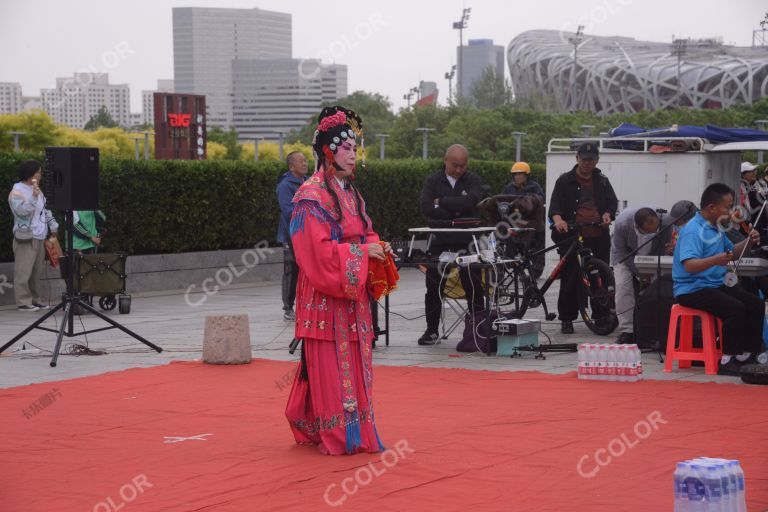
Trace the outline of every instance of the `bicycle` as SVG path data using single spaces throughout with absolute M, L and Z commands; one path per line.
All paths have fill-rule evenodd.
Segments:
M 557 315 L 548 311 L 545 294 L 552 284 L 558 277 L 567 259 L 575 252 L 578 261 L 580 276 L 577 294 L 578 308 L 582 318 L 589 329 L 596 334 L 605 336 L 613 332 L 618 325 L 618 320 L 615 309 L 615 280 L 611 267 L 605 262 L 593 256 L 592 250 L 584 245 L 580 228 L 602 225 L 598 222 L 582 224 L 569 223 L 569 231 L 578 231 L 575 235 L 543 249 L 533 251 L 527 250 L 522 259 L 511 263 L 512 268 L 497 286 L 498 305 L 514 305 L 513 315 L 521 319 L 528 309 L 543 306 L 546 321 L 553 321 Z M 538 284 L 535 271 L 535 258 L 569 243 L 570 245 L 540 288 Z M 590 313 L 590 303 L 602 305 L 610 313 L 605 317 L 594 319 Z

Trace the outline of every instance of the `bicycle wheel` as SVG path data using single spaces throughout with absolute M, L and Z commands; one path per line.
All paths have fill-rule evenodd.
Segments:
M 611 268 L 607 263 L 592 257 L 582 268 L 578 290 L 578 300 L 579 308 L 582 318 L 589 329 L 596 334 L 605 336 L 613 332 L 619 324 L 615 308 L 615 279 Z M 608 313 L 598 318 L 593 318 L 591 311 L 596 307 Z

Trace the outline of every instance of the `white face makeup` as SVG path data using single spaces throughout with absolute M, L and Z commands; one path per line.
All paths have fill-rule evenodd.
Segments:
M 340 144 L 334 157 L 336 163 L 338 167 L 336 175 L 340 177 L 346 177 L 352 174 L 355 168 L 357 155 L 356 152 L 356 141 L 349 139 L 347 139 Z

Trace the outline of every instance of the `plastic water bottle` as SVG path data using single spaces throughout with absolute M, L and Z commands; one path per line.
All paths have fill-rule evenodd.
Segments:
M 578 345 L 578 379 L 585 379 L 586 377 L 587 358 L 586 351 L 586 344 L 582 343 Z
M 731 485 L 729 473 L 729 469 L 724 460 L 720 459 L 714 464 L 721 480 L 722 496 L 722 505 L 721 509 L 726 512 L 735 512 L 736 509 L 735 504 L 734 496 L 731 495 Z
M 704 478 L 704 482 L 706 497 L 706 501 L 708 505 L 707 512 L 720 512 L 723 510 L 722 495 L 722 481 L 716 465 L 712 464 L 705 465 L 706 471 Z
M 738 460 L 731 460 L 729 463 L 736 478 L 737 485 L 736 500 L 737 505 L 736 510 L 739 512 L 746 512 L 746 494 L 744 473 Z
M 689 464 L 686 462 L 678 462 L 674 475 L 674 512 L 689 512 L 687 489 L 686 487 L 685 480 L 690 472 Z
M 591 380 L 599 380 L 599 348 L 598 344 L 590 344 L 589 348 L 590 368 L 590 372 L 589 372 Z
M 497 244 L 496 240 L 495 235 L 492 231 L 488 237 L 488 248 L 492 250 L 495 254 L 496 252 Z
M 642 355 L 639 348 L 636 344 L 632 344 L 630 347 L 633 353 L 633 359 L 637 372 L 637 376 L 636 381 L 643 379 L 643 374 Z
M 618 345 L 612 344 L 608 346 L 607 372 L 608 380 L 615 381 L 620 381 L 619 366 L 619 358 Z
M 597 347 L 597 380 L 607 380 L 607 354 L 606 345 L 600 343 Z
M 687 512 L 710 512 L 706 502 L 706 492 L 703 478 L 705 473 L 704 467 L 696 463 L 692 463 L 688 466 L 690 470 L 684 481 L 686 488 L 688 501 L 687 506 Z

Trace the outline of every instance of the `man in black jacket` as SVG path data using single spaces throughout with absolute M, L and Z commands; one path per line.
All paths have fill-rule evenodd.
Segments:
M 429 227 L 450 227 L 453 219 L 481 216 L 477 207 L 482 195 L 482 182 L 479 176 L 467 171 L 468 159 L 468 151 L 464 146 L 456 144 L 449 147 L 444 158 L 444 168 L 427 177 L 424 183 L 420 198 L 420 207 L 422 212 L 429 220 Z M 427 324 L 427 330 L 417 342 L 421 345 L 434 345 L 439 339 L 438 331 L 442 306 L 440 285 L 445 282 L 437 268 L 429 267 L 426 273 L 425 313 Z M 465 268 L 461 268 L 459 274 L 467 299 L 471 314 L 484 309 L 481 279 L 476 271 L 470 272 Z M 472 240 L 471 236 L 463 234 L 442 234 L 434 236 L 430 245 L 430 254 L 436 257 L 443 251 L 466 250 Z
M 580 228 L 586 247 L 590 248 L 596 258 L 609 262 L 611 243 L 608 227 L 615 217 L 618 206 L 618 200 L 607 177 L 596 167 L 599 159 L 599 151 L 596 143 L 585 143 L 578 148 L 576 157 L 577 163 L 570 171 L 561 175 L 555 183 L 549 207 L 549 216 L 554 224 L 552 236 L 554 242 L 560 242 L 576 234 L 569 232 L 568 223 L 582 224 L 598 222 L 600 226 Z M 561 329 L 564 334 L 574 333 L 572 321 L 577 318 L 578 311 L 577 292 L 579 275 L 578 262 L 575 254 L 571 254 L 561 270 L 558 309 L 559 317 L 562 323 Z M 598 304 L 592 303 L 592 315 L 596 320 L 606 316 L 610 313 Z M 560 248 L 561 254 L 566 251 L 569 244 L 565 243 Z

